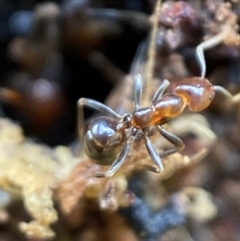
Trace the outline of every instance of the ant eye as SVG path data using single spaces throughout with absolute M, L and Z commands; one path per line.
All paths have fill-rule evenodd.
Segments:
M 212 101 L 215 95 L 214 93 L 210 93 L 209 96 L 209 101 Z
M 110 118 L 104 117 L 100 117 L 92 121 L 87 130 L 85 134 L 84 143 L 84 149 L 87 155 L 95 162 L 100 165 L 111 165 L 118 156 L 123 146 L 124 141 L 126 138 L 125 131 L 118 131 L 116 128 L 116 122 Z

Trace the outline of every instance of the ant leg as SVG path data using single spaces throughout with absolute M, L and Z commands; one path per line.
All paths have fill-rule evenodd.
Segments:
M 103 113 L 106 115 L 110 116 L 117 119 L 119 119 L 123 118 L 114 111 L 112 109 L 105 105 L 100 102 L 96 101 L 92 99 L 86 98 L 80 98 L 78 101 L 77 105 L 78 109 L 78 119 L 77 123 L 78 127 L 78 132 L 79 136 L 83 141 L 84 127 L 84 114 L 83 109 L 84 107 L 88 107 L 94 109 Z
M 138 75 L 135 75 L 134 84 L 133 96 L 134 106 L 136 110 L 139 109 L 141 100 L 142 92 L 142 76 L 140 74 L 136 74 Z
M 169 132 L 162 128 L 162 126 L 158 125 L 157 124 L 157 128 L 160 134 L 164 137 L 171 143 L 175 146 L 175 147 L 166 151 L 159 155 L 163 158 L 166 157 L 178 151 L 181 151 L 185 146 L 183 142 L 180 138 L 173 134 Z
M 97 110 L 104 113 L 105 114 L 114 118 L 120 119 L 123 118 L 109 107 L 102 103 L 92 99 L 86 98 L 80 98 L 78 101 L 78 107 L 81 108 L 84 106 L 87 107 Z
M 168 86 L 169 86 L 170 82 L 168 80 L 164 79 L 164 80 L 159 87 L 155 93 L 152 99 L 152 102 L 153 104 L 157 102 L 160 97 L 161 97 Z
M 150 140 L 146 135 L 145 138 L 145 144 L 148 152 L 152 160 L 153 160 L 157 167 L 153 166 L 145 165 L 143 166 L 145 167 L 149 170 L 153 172 L 160 173 L 158 172 L 163 171 L 164 168 L 163 165 L 161 158 L 153 146 Z
M 215 93 L 220 93 L 222 94 L 229 99 L 229 101 L 235 102 L 239 102 L 240 100 L 240 93 L 239 93 L 235 95 L 233 95 L 223 87 L 221 86 L 214 86 L 214 89 Z
M 201 72 L 201 77 L 205 77 L 206 75 L 206 64 L 204 54 L 204 50 L 211 48 L 217 45 L 223 41 L 226 36 L 227 38 L 227 36 L 231 29 L 229 28 L 224 28 L 220 33 L 213 37 L 203 42 L 196 47 L 196 56 L 200 66 Z
M 120 154 L 116 160 L 114 161 L 109 170 L 104 173 L 99 172 L 95 174 L 95 177 L 101 178 L 105 177 L 109 177 L 113 176 L 116 171 L 118 170 L 125 160 L 127 156 L 128 155 L 132 145 L 132 140 L 133 142 L 134 138 L 132 135 L 127 141 L 122 150 Z

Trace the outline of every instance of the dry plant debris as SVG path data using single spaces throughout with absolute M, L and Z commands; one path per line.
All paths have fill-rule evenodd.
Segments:
M 101 168 L 84 157 L 80 159 L 72 155 L 68 148 L 61 146 L 52 149 L 46 146 L 34 143 L 24 137 L 21 127 L 7 119 L 0 119 L 0 151 L 1 155 L 0 164 L 1 169 L 0 176 L 0 187 L 3 191 L 1 196 L 2 206 L 5 207 L 13 200 L 17 198 L 22 198 L 27 212 L 31 215 L 34 220 L 28 223 L 22 221 L 19 225 L 20 230 L 25 233 L 27 237 L 42 238 L 49 238 L 54 236 L 54 232 L 48 227 L 58 219 L 56 210 L 54 208 L 54 200 L 57 198 L 61 205 L 63 212 L 68 214 L 76 208 L 78 204 L 82 202 L 82 198 L 91 198 L 98 199 L 100 210 L 116 210 L 120 207 L 125 207 L 132 203 L 134 199 L 134 195 L 127 190 L 127 178 L 133 170 L 142 168 L 140 162 L 148 161 L 149 157 L 146 151 L 140 152 L 141 148 L 137 148 L 138 144 L 132 149 L 134 153 L 130 156 L 119 173 L 112 178 L 98 179 L 94 177 L 94 172 Z M 191 158 L 178 153 L 169 157 L 169 160 L 165 163 L 176 163 L 173 165 L 166 165 L 166 173 L 172 173 L 176 170 L 191 163 Z M 58 189 L 58 197 L 54 196 L 54 189 Z M 157 179 L 161 178 L 161 173 Z
M 3 191 L 8 192 L 16 198 L 22 198 L 27 212 L 31 215 L 34 220 L 28 223 L 22 222 L 19 224 L 20 230 L 24 232 L 28 237 L 43 238 L 49 238 L 54 235 L 53 231 L 48 227 L 53 223 L 57 220 L 57 213 L 53 206 L 53 189 L 57 187 L 60 180 L 66 175 L 67 175 L 72 166 L 77 162 L 77 158 L 73 157 L 70 152 L 66 147 L 58 147 L 52 150 L 46 146 L 38 144 L 26 139 L 23 135 L 21 127 L 9 120 L 1 118 L 0 123 L 0 187 Z M 1 198 L 2 203 L 6 206 L 5 199 Z M 9 204 L 13 198 L 9 198 L 8 200 Z M 4 193 L 3 192 L 1 196 L 2 198 Z
M 38 144 L 24 136 L 22 128 L 17 124 L 6 118 L 0 118 L 0 232 L 0 239 L 10 241 L 17 239 L 11 236 L 18 227 L 28 240 L 52 238 L 56 235 L 67 240 L 89 240 L 136 241 L 141 239 L 140 228 L 149 239 L 160 240 L 235 241 L 239 241 L 239 174 L 240 168 L 239 155 L 239 123 L 240 119 L 239 104 L 227 103 L 217 95 L 216 100 L 202 115 L 186 113 L 169 124 L 166 129 L 182 138 L 187 146 L 183 152 L 174 154 L 163 160 L 165 168 L 162 174 L 153 174 L 142 170 L 142 165 L 151 161 L 141 142 L 135 143 L 131 154 L 113 178 L 95 179 L 93 174 L 106 168 L 97 165 L 84 156 L 75 157 L 67 146 L 50 147 L 43 144 Z M 46 3 L 34 8 L 33 31 L 28 30 L 29 35 L 14 34 L 5 46 L 5 39 L 0 43 L 7 49 L 6 54 L 17 66 L 13 71 L 1 76 L 1 83 L 9 92 L 5 99 L 1 96 L 4 108 L 3 115 L 7 104 L 13 105 L 17 95 L 26 97 L 21 103 L 15 106 L 18 113 L 24 113 L 30 118 L 31 136 L 38 135 L 40 129 L 46 133 L 53 128 L 54 121 L 67 112 L 67 118 L 77 118 L 71 109 L 75 109 L 76 100 L 84 94 L 77 88 L 79 80 L 87 83 L 94 79 L 90 85 L 97 89 L 103 86 L 102 75 L 106 75 L 106 82 L 113 77 L 111 84 L 125 76 L 125 82 L 119 82 L 106 102 L 111 107 L 124 112 L 124 108 L 131 107 L 131 77 L 118 67 L 118 61 L 124 52 L 121 47 L 122 43 L 129 43 L 137 37 L 138 41 L 134 42 L 135 47 L 146 35 L 150 27 L 149 15 L 136 12 L 133 16 L 126 11 L 99 10 L 99 6 L 109 8 L 107 1 L 95 1 L 96 9 L 87 1 L 81 1 L 65 0 L 62 8 L 54 3 Z M 240 56 L 239 27 L 239 3 L 235 1 L 211 0 L 197 1 L 163 1 L 159 23 L 155 76 L 153 92 L 159 84 L 158 79 L 169 79 L 172 89 L 180 79 L 200 73 L 194 57 L 195 47 L 205 39 L 211 38 L 226 28 L 232 29 L 223 44 L 208 51 L 206 55 L 208 78 L 214 84 L 223 85 L 234 94 L 239 92 L 239 60 Z M 37 83 L 52 85 L 55 95 L 50 95 L 37 107 L 42 110 L 36 112 L 38 97 L 44 97 L 45 92 L 38 92 L 41 96 L 35 94 L 34 89 L 41 89 Z M 136 203 L 147 212 L 148 216 L 139 215 L 132 225 L 127 222 L 133 217 L 120 214 L 120 210 L 131 209 L 134 215 Z M 158 135 L 152 135 L 151 139 L 159 152 L 169 148 L 169 143 Z M 24 215 L 11 212 L 11 205 L 22 202 L 31 220 Z M 59 125 L 54 135 L 58 140 L 61 130 L 65 139 L 68 133 L 68 127 Z M 82 72 L 76 76 L 76 69 L 86 70 L 88 78 L 84 78 Z M 159 229 L 155 232 L 147 225 L 148 222 Z M 96 76 L 90 74 L 100 70 L 101 74 Z M 180 221 L 173 226 L 177 214 Z M 128 99 L 121 99 L 127 91 Z M 95 22 L 99 22 L 100 29 L 95 27 Z M 38 118 L 40 111 L 44 118 Z M 99 66 L 99 58 L 104 64 Z M 67 99 L 75 95 L 77 99 Z M 129 15 L 133 17 L 134 21 L 130 21 Z M 51 103 L 60 103 L 57 107 Z M 134 228 L 140 222 L 139 229 Z M 117 105 L 122 100 L 122 106 Z M 88 67 L 93 64 L 93 69 Z

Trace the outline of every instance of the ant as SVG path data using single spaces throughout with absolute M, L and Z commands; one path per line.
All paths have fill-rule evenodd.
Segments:
M 79 131 L 83 141 L 83 147 L 88 157 L 96 163 L 100 165 L 110 165 L 111 167 L 104 173 L 96 173 L 95 177 L 110 177 L 118 170 L 123 163 L 130 152 L 133 141 L 139 137 L 144 138 L 146 148 L 155 166 L 145 165 L 148 170 L 158 173 L 164 169 L 162 159 L 178 151 L 181 151 L 185 146 L 183 142 L 180 138 L 164 129 L 162 125 L 179 116 L 188 105 L 189 110 L 193 112 L 198 112 L 203 110 L 209 106 L 213 99 L 216 92 L 221 92 L 228 97 L 233 99 L 231 94 L 221 86 L 213 86 L 206 77 L 206 65 L 203 51 L 218 44 L 228 35 L 229 30 L 225 29 L 214 37 L 199 44 L 196 49 L 196 55 L 198 59 L 201 70 L 201 76 L 197 77 L 187 78 L 180 81 L 172 93 L 164 93 L 170 83 L 167 79 L 163 81 L 155 93 L 152 98 L 152 106 L 141 108 L 140 105 L 142 94 L 142 75 L 136 74 L 134 80 L 133 98 L 134 106 L 134 110 L 131 114 L 120 115 L 106 105 L 94 100 L 86 98 L 80 98 L 78 102 L 78 117 Z M 150 130 L 154 125 L 159 133 L 171 143 L 175 146 L 174 147 L 159 154 L 154 147 L 149 138 Z M 82 129 L 83 111 L 84 106 L 94 109 L 103 113 L 105 115 L 93 119 L 88 125 L 84 134 Z M 239 95 L 236 99 L 238 101 Z

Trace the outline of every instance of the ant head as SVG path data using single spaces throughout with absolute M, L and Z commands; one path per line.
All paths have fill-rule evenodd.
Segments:
M 196 112 L 200 111 L 208 107 L 213 99 L 215 94 L 214 89 L 212 85 L 206 78 L 200 77 L 193 77 L 191 78 L 183 79 L 178 85 L 176 88 L 175 92 L 184 99 L 187 103 L 191 111 Z
M 84 141 L 84 148 L 87 155 L 95 162 L 100 165 L 111 165 L 118 156 L 121 150 L 126 138 L 125 131 L 117 128 L 118 126 L 118 121 L 114 119 L 107 117 L 98 117 L 89 124 L 85 134 Z

